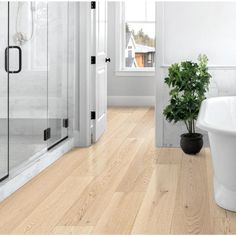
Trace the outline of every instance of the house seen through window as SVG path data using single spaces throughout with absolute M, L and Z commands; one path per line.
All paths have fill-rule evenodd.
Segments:
M 143 68 L 147 67 L 151 68 L 155 67 L 155 2 L 149 1 L 138 1 L 134 2 L 130 1 L 125 2 L 125 39 L 126 37 L 125 44 L 125 64 L 124 62 L 126 68 Z

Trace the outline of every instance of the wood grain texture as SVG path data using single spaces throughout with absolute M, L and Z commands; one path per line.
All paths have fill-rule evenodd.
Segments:
M 174 210 L 179 171 L 180 165 L 174 165 L 158 164 L 153 174 L 144 199 L 132 230 L 132 234 L 169 234 Z
M 115 192 L 108 206 L 97 223 L 95 228 L 93 232 L 95 234 L 130 234 L 133 225 L 144 196 L 144 193 L 140 192 L 131 192 L 127 193 L 121 192 Z
M 182 160 L 179 179 L 178 187 L 177 191 L 175 208 L 173 217 L 172 222 L 171 233 L 178 234 L 185 232 L 189 234 L 208 234 L 212 233 L 212 228 L 210 215 L 209 194 L 207 179 L 206 166 L 206 162 L 205 153 L 203 149 L 197 156 L 192 156 L 184 154 Z
M 42 234 L 46 234 L 51 231 L 52 231 L 55 226 L 60 219 L 71 206 L 79 197 L 85 188 L 91 181 L 94 178 L 90 177 L 74 178 L 69 177 L 61 184 L 47 197 L 37 206 L 37 208 L 30 213 L 11 233 L 16 234 L 35 234 L 33 233 Z M 54 211 L 50 210 L 54 208 Z
M 74 235 L 78 235 L 91 234 L 93 230 L 93 227 L 91 226 L 56 226 L 51 233 L 51 234 L 62 235 L 70 235 L 70 234 Z
M 114 157 L 110 157 L 113 159 L 101 175 L 96 178 L 86 189 L 78 200 L 73 205 L 62 218 L 59 223 L 61 225 L 68 225 L 72 226 L 79 225 L 95 225 L 101 214 L 107 206 L 108 203 L 111 199 L 117 187 L 128 168 L 138 149 L 139 145 L 141 145 L 139 140 L 134 140 L 133 139 L 128 143 L 128 139 L 122 148 L 120 149 Z
M 236 214 L 222 209 L 215 204 L 213 194 L 213 171 L 210 150 L 205 148 L 196 156 L 184 155 L 180 148 L 155 148 L 154 141 L 154 110 L 150 108 L 110 108 L 108 112 L 108 126 L 107 130 L 101 139 L 91 147 L 73 149 L 21 188 L 0 204 L 0 234 L 7 234 L 200 234 L 236 234 Z

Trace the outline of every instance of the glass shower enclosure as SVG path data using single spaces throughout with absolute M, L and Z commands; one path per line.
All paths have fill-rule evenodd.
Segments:
M 68 6 L 69 2 L 40 2 L 0 2 L 0 181 L 6 179 L 11 172 L 35 159 L 68 137 L 68 128 L 69 124 L 68 115 Z

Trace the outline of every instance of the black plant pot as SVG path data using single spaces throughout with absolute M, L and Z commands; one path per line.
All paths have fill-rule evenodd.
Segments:
M 187 154 L 194 155 L 200 152 L 201 149 L 203 145 L 203 135 L 199 133 L 186 133 L 181 135 L 180 145 L 183 151 Z

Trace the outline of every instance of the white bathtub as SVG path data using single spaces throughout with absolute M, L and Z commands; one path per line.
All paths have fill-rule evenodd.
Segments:
M 214 190 L 215 200 L 218 205 L 224 208 L 232 211 L 236 211 L 236 97 L 218 97 L 214 98 L 210 98 L 203 101 L 201 107 L 197 122 L 197 127 L 204 130 L 208 131 L 214 170 Z

